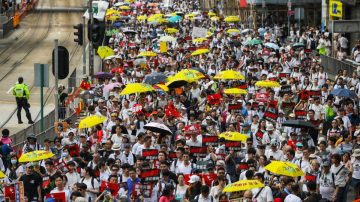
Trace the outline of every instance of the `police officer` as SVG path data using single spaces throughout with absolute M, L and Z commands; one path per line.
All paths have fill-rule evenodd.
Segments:
M 23 123 L 21 119 L 21 111 L 23 107 L 25 111 L 27 119 L 29 124 L 33 124 L 34 123 L 32 120 L 31 115 L 29 111 L 30 103 L 29 105 L 28 100 L 30 95 L 29 90 L 27 85 L 22 82 L 24 81 L 22 77 L 20 77 L 18 78 L 18 82 L 13 88 L 13 95 L 15 96 L 17 104 L 17 111 L 18 123 L 21 124 Z

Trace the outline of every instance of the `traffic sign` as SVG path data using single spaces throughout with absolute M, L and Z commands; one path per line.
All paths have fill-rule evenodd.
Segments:
M 337 17 L 341 18 L 343 15 L 343 3 L 341 1 L 335 0 L 330 0 L 329 3 L 329 15 L 333 17 Z
M 291 10 L 290 9 L 287 13 L 288 16 L 291 16 L 295 14 L 295 11 Z

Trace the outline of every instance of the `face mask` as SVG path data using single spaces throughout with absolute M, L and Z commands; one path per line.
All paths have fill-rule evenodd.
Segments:
M 64 157 L 66 157 L 70 154 L 67 152 L 63 152 L 62 155 Z
M 18 163 L 17 162 L 17 160 L 15 159 L 11 159 L 11 163 L 14 164 Z

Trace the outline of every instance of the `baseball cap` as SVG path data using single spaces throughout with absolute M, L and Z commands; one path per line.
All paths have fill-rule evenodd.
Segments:
M 200 177 L 196 175 L 193 175 L 189 178 L 191 179 L 187 182 L 192 183 L 199 182 L 200 181 Z

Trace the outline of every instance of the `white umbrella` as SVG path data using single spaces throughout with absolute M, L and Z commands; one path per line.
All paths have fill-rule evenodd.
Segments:
M 165 134 L 169 134 L 172 135 L 172 133 L 170 129 L 166 126 L 163 124 L 158 123 L 154 122 L 152 122 L 147 124 L 144 126 L 144 130 L 145 129 L 149 130 L 153 132 Z
M 249 32 L 251 30 L 249 29 L 245 29 L 241 31 L 241 34 L 244 34 Z
M 273 43 L 265 43 L 265 46 L 269 48 L 271 48 L 275 50 L 278 50 L 279 48 L 279 46 L 277 44 Z
M 114 56 L 116 55 L 111 55 L 111 56 L 106 57 L 102 60 L 111 60 L 116 57 Z

